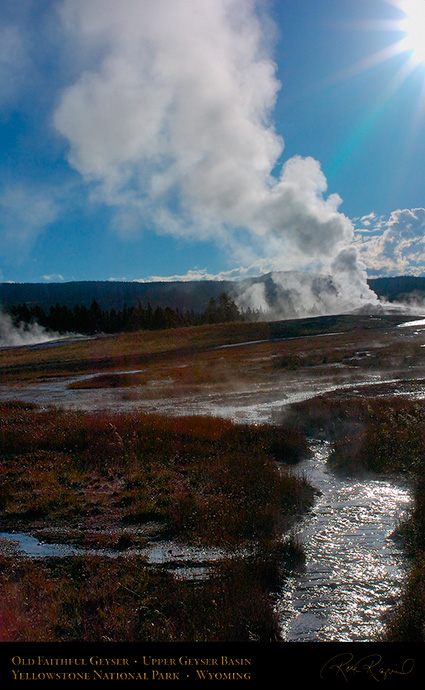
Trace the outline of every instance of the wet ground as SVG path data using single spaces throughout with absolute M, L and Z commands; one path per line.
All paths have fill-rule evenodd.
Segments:
M 226 386 L 205 385 L 201 387 L 173 388 L 173 381 L 165 378 L 150 381 L 147 385 L 124 387 L 74 389 L 69 386 L 97 377 L 80 376 L 61 378 L 46 382 L 18 386 L 0 385 L 0 401 L 13 399 L 37 404 L 43 407 L 54 406 L 70 410 L 99 411 L 103 410 L 126 411 L 137 409 L 143 412 L 163 414 L 173 416 L 192 414 L 218 416 L 236 421 L 258 423 L 279 421 L 287 406 L 326 393 L 333 393 L 339 397 L 404 395 L 419 398 L 425 397 L 425 366 L 414 367 L 388 372 L 365 371 L 351 367 L 335 365 L 311 369 L 275 375 L 265 381 L 246 385 L 242 383 Z
M 110 385 L 98 387 L 92 374 L 59 377 L 46 380 L 0 385 L 0 400 L 18 399 L 46 406 L 54 405 L 70 409 L 93 410 L 111 409 L 115 411 L 136 409 L 169 415 L 189 414 L 214 415 L 245 422 L 279 422 L 288 405 L 327 392 L 340 396 L 404 395 L 425 398 L 425 323 L 419 321 L 401 328 L 397 326 L 376 337 L 385 358 L 379 359 L 371 348 L 372 339 L 368 333 L 353 333 L 346 339 L 353 355 L 321 364 L 291 367 L 269 366 L 272 360 L 279 363 L 286 346 L 262 340 L 221 345 L 210 349 L 211 368 L 221 366 L 219 357 L 227 358 L 226 351 L 232 351 L 235 363 L 243 370 L 225 380 L 185 381 L 176 378 L 176 360 L 168 365 L 166 358 L 145 376 L 144 369 L 122 369 L 124 373 L 136 376 L 133 385 Z M 386 614 L 396 602 L 405 574 L 406 565 L 401 546 L 391 537 L 394 529 L 411 502 L 409 487 L 396 480 L 366 478 L 361 481 L 340 478 L 330 472 L 326 464 L 327 445 L 317 444 L 312 458 L 299 468 L 321 492 L 312 511 L 299 526 L 299 534 L 307 553 L 306 569 L 293 578 L 277 600 L 283 635 L 289 641 L 370 641 L 382 632 Z M 167 543 L 146 557 L 173 565 L 188 574 L 188 561 L 198 561 L 195 570 L 200 575 L 208 560 L 219 558 L 219 554 L 176 553 L 176 545 Z M 18 536 L 0 535 L 3 545 L 21 552 L 43 547 Z M 341 348 L 341 334 L 321 333 L 309 337 L 309 358 L 320 338 L 327 339 L 330 352 L 332 337 Z M 191 360 L 183 359 L 179 362 L 180 374 L 191 367 Z M 121 372 L 115 367 L 109 374 L 117 377 Z M 295 352 L 302 352 L 304 337 Z M 87 388 L 74 386 L 86 382 Z
M 173 571 L 175 576 L 187 579 L 195 579 L 207 577 L 216 562 L 233 554 L 225 549 L 192 546 L 190 547 L 177 542 L 163 540 L 149 543 L 143 548 L 125 548 L 125 555 L 130 556 L 135 555 L 145 557 L 147 565 L 159 566 Z M 81 555 L 94 555 L 115 558 L 123 555 L 123 550 L 79 547 L 70 544 L 54 543 L 37 538 L 32 535 L 20 532 L 0 532 L 0 553 L 11 556 L 21 556 L 36 559 L 54 557 L 69 557 Z
M 270 338 L 227 343 L 199 349 L 188 348 L 140 355 L 143 366 L 137 367 L 138 354 L 122 355 L 122 360 L 134 365 L 119 368 L 120 357 L 94 358 L 93 363 L 68 359 L 35 364 L 41 368 L 36 376 L 28 378 L 31 360 L 22 365 L 17 357 L 11 367 L 0 367 L 4 383 L 0 383 L 0 400 L 16 399 L 36 403 L 44 407 L 52 405 L 69 409 L 126 411 L 135 409 L 170 415 L 186 414 L 215 415 L 239 421 L 277 421 L 288 405 L 325 393 L 334 392 L 339 395 L 425 395 L 425 322 L 421 319 L 405 320 L 402 316 L 389 325 L 374 318 L 344 332 L 322 331 L 326 327 L 348 328 L 342 316 L 316 320 L 310 319 L 271 325 Z M 81 374 L 59 375 L 60 367 L 67 366 L 76 372 L 82 369 Z M 59 358 L 66 349 L 62 340 L 58 345 Z M 318 333 L 308 333 L 313 327 L 315 323 Z M 298 323 L 301 336 L 294 335 Z

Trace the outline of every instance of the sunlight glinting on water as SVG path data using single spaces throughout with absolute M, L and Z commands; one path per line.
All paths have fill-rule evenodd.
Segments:
M 345 479 L 330 472 L 326 464 L 330 444 L 316 443 L 313 457 L 297 468 L 321 493 L 312 509 L 299 526 L 299 536 L 304 545 L 307 560 L 305 571 L 285 582 L 275 605 L 280 617 L 282 637 L 289 641 L 371 641 L 384 631 L 384 618 L 396 603 L 405 575 L 405 558 L 402 550 L 390 536 L 411 501 L 409 489 L 396 480 L 370 478 L 362 480 Z M 56 404 L 67 409 L 84 409 L 145 410 L 167 414 L 205 414 L 229 418 L 235 421 L 254 423 L 269 422 L 280 417 L 286 405 L 331 390 L 353 389 L 363 383 L 397 383 L 400 379 L 367 372 L 364 376 L 310 381 L 297 375 L 292 379 L 286 378 L 284 387 L 279 383 L 228 391 L 224 394 L 213 390 L 205 391 L 199 396 L 180 397 L 178 407 L 174 398 L 145 396 L 145 388 L 132 389 L 132 396 L 125 389 L 73 390 L 66 387 L 71 381 L 86 378 L 81 376 L 25 387 L 1 387 L 0 394 L 1 399 L 17 398 L 45 405 Z M 415 385 L 410 392 L 423 397 L 423 388 Z M 202 574 L 197 567 L 197 577 Z
M 395 605 L 405 573 L 403 553 L 391 535 L 411 501 L 408 488 L 385 479 L 367 478 L 353 481 L 333 474 L 326 466 L 327 447 L 323 444 L 315 447 L 314 457 L 306 462 L 299 468 L 322 493 L 308 517 L 303 520 L 298 533 L 306 551 L 306 565 L 304 571 L 290 579 L 289 586 L 281 595 L 277 603 L 284 638 L 289 641 L 373 641 L 384 631 L 384 616 Z

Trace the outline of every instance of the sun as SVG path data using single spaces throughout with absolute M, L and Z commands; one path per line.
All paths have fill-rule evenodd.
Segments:
M 383 47 L 375 53 L 371 54 L 340 73 L 347 76 L 365 71 L 389 60 L 403 56 L 403 60 L 399 64 L 399 68 L 395 82 L 406 80 L 418 67 L 425 68 L 425 0 L 382 0 L 388 4 L 396 7 L 399 14 L 398 18 L 369 20 L 358 25 L 361 29 L 374 32 L 387 32 L 398 38 L 394 41 Z
M 401 42 L 401 47 L 410 52 L 413 59 L 417 62 L 425 62 L 425 0 L 404 0 L 399 6 L 406 15 L 406 17 L 400 20 L 399 25 L 405 35 Z

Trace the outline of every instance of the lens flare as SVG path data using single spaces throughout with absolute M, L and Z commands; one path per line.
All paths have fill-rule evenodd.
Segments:
M 400 20 L 400 28 L 406 34 L 402 41 L 402 45 L 406 51 L 411 52 L 413 58 L 418 62 L 425 62 L 425 0 L 407 0 L 401 5 L 401 9 L 406 13 L 406 18 Z

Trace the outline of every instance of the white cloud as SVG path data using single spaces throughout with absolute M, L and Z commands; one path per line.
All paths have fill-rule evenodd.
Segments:
M 358 238 L 356 245 L 360 255 L 366 266 L 370 275 L 423 275 L 425 259 L 425 208 L 415 208 L 413 209 L 400 209 L 393 211 L 388 219 L 378 218 L 370 230 L 377 234 L 371 236 L 364 235 Z
M 253 203 L 252 192 L 258 200 L 266 192 L 269 173 L 282 151 L 283 143 L 268 122 L 280 86 L 275 76 L 274 65 L 265 51 L 263 30 L 253 11 L 254 3 L 250 0 L 204 0 L 202 7 L 193 0 L 147 0 L 143 3 L 127 0 L 118 4 L 109 0 L 72 1 L 64 3 L 64 15 L 86 44 L 97 45 L 106 54 L 101 65 L 84 71 L 79 80 L 65 91 L 55 115 L 56 128 L 70 141 L 69 162 L 88 180 L 98 182 L 105 201 L 125 206 L 118 214 L 125 230 L 134 227 L 133 208 L 140 218 L 149 216 L 158 227 L 174 234 L 208 235 L 224 223 L 239 225 L 246 222 L 244 209 Z
M 44 275 L 42 276 L 43 280 L 50 282 L 56 282 L 63 281 L 65 280 L 63 276 L 60 274 L 52 274 L 48 275 Z
M 150 276 L 146 279 L 137 279 L 132 282 L 168 282 L 207 281 L 233 281 L 251 275 L 249 269 L 242 267 L 232 269 L 215 273 L 210 273 L 205 269 L 193 269 L 189 270 L 184 274 L 178 274 L 166 276 Z

